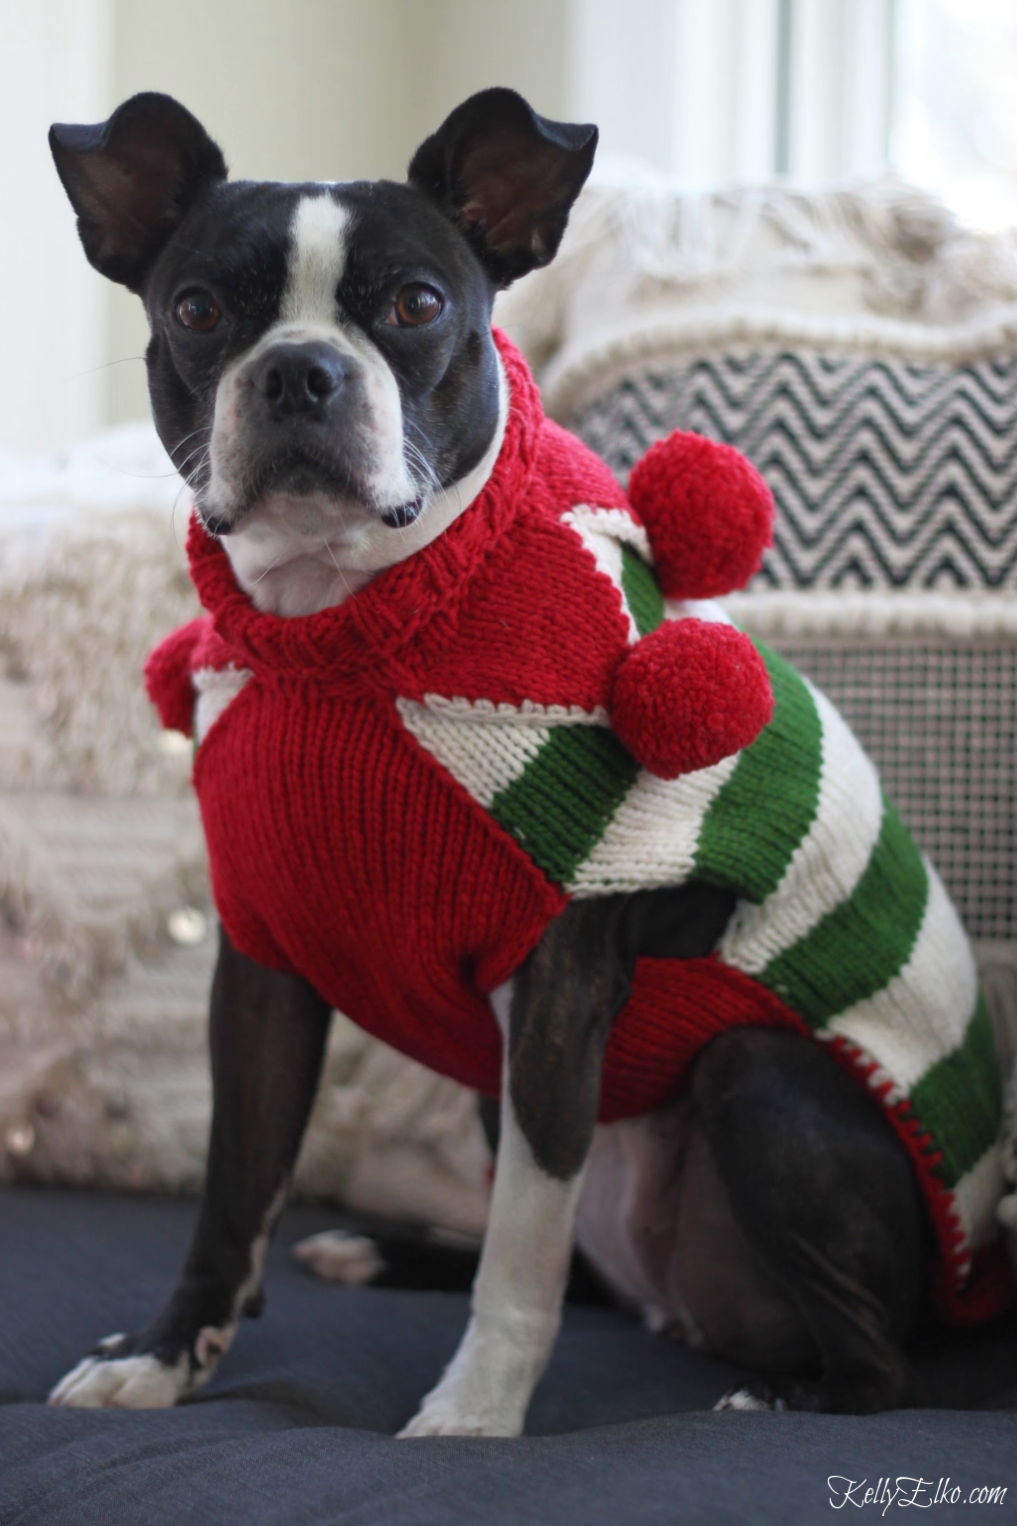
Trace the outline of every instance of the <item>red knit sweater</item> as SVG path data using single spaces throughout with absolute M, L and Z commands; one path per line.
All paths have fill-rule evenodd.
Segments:
M 545 416 L 523 360 L 499 337 L 512 398 L 504 447 L 484 492 L 436 542 L 377 577 L 351 601 L 308 617 L 289 620 L 258 612 L 237 585 L 223 548 L 192 522 L 188 548 L 194 582 L 211 619 L 198 620 L 158 647 L 148 666 L 149 689 L 167 725 L 191 730 L 192 672 L 236 668 L 252 675 L 198 748 L 194 770 L 219 913 L 235 945 L 260 964 L 299 974 L 363 1028 L 428 1066 L 487 1094 L 498 1092 L 502 1042 L 485 996 L 515 970 L 566 903 L 566 892 L 404 726 L 398 703 L 435 695 L 508 707 L 563 707 L 604 714 L 621 658 L 631 649 L 632 629 L 617 590 L 561 515 L 578 504 L 617 511 L 634 523 L 624 494 L 603 463 Z M 757 982 L 710 959 L 692 961 L 639 960 L 630 999 L 609 1039 L 600 1117 L 605 1120 L 648 1111 L 676 1091 L 688 1062 L 706 1039 L 735 1021 L 805 1025 Z
M 149 688 L 167 725 L 191 731 L 195 691 L 233 695 L 200 741 L 194 769 L 218 910 L 234 944 L 256 962 L 300 975 L 364 1029 L 428 1066 L 488 1095 L 499 1088 L 502 1045 L 486 996 L 519 966 L 572 893 L 594 894 L 641 883 L 670 883 L 675 818 L 666 828 L 636 788 L 637 758 L 655 775 L 687 774 L 692 801 L 699 769 L 749 745 L 767 718 L 741 650 L 690 621 L 666 621 L 659 590 L 638 554 L 644 533 L 612 475 L 582 444 L 546 420 L 522 358 L 497 335 L 512 400 L 503 448 L 486 488 L 441 537 L 337 607 L 295 620 L 259 613 L 238 586 L 225 551 L 193 521 L 188 546 L 193 579 L 208 614 L 167 639 L 148 662 Z M 695 960 L 638 959 L 630 998 L 611 1029 L 599 1113 L 603 1121 L 650 1111 L 676 1092 L 692 1058 L 711 1035 L 748 1022 L 813 1031 L 780 997 L 781 977 L 766 984 L 714 957 Z M 1008 1294 L 997 1264 L 967 1287 L 970 1236 L 938 1171 L 936 1141 L 882 1068 L 888 1060 L 835 1040 L 831 1050 L 882 1100 L 916 1168 L 940 1243 L 947 1296 L 956 1317 L 984 1317 Z M 767 809 L 767 784 L 753 773 L 733 854 L 715 834 L 711 873 L 753 901 L 763 893 L 737 877 L 783 833 L 781 808 Z M 689 557 L 680 536 L 714 528 L 686 504 L 678 518 L 648 516 L 658 573 L 671 592 Z M 784 673 L 785 698 L 761 751 L 783 778 L 798 777 L 794 684 Z M 702 761 L 674 765 L 676 700 L 684 739 L 713 738 Z M 654 471 L 671 492 L 666 455 Z M 637 832 L 618 846 L 620 820 Z M 748 713 L 748 735 L 730 741 Z

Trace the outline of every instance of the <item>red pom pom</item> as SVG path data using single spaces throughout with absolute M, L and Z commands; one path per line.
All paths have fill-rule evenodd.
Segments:
M 734 448 L 692 433 L 678 432 L 655 444 L 633 469 L 628 490 L 629 501 L 649 534 L 660 585 L 666 596 L 677 599 L 715 597 L 744 586 L 760 566 L 763 551 L 772 542 L 773 499 L 758 471 Z
M 145 665 L 145 682 L 149 697 L 157 709 L 164 727 L 191 735 L 193 723 L 194 693 L 191 675 L 192 656 L 199 641 L 205 636 L 209 623 L 207 617 L 200 617 L 167 636 L 150 654 Z
M 651 773 L 668 779 L 712 765 L 751 743 L 772 717 L 773 701 L 765 666 L 755 647 L 743 633 L 727 625 L 690 618 L 666 622 L 629 649 L 616 675 L 611 710 L 612 727 L 627 750 Z

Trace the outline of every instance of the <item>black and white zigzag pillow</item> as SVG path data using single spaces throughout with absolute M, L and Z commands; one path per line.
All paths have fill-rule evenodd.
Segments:
M 779 507 L 775 539 L 754 588 L 999 590 L 1017 588 L 1017 354 L 1007 353 L 965 364 L 881 358 L 818 348 L 769 348 L 757 345 L 656 363 L 633 372 L 581 407 L 568 423 L 623 476 L 653 440 L 681 426 L 734 444 L 754 461 L 772 487 Z

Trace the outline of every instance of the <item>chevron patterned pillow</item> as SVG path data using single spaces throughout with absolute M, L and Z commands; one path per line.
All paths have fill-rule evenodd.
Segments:
M 965 364 L 855 353 L 830 347 L 748 347 L 741 344 L 648 366 L 587 403 L 572 420 L 573 427 L 623 475 L 654 439 L 679 426 L 734 444 L 763 472 L 779 505 L 774 541 L 755 588 L 992 590 L 1017 589 L 1017 354 L 1006 350 Z

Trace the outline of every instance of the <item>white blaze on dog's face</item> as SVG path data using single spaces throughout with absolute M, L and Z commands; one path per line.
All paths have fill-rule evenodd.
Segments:
M 297 534 L 331 533 L 335 547 L 354 552 L 380 518 L 363 501 L 394 510 L 417 499 L 422 489 L 411 476 L 405 454 L 400 396 L 394 375 L 377 349 L 358 337 L 350 322 L 342 322 L 337 295 L 345 266 L 350 213 L 325 191 L 301 197 L 293 211 L 285 283 L 278 318 L 248 353 L 226 367 L 216 390 L 210 449 L 210 479 L 204 498 L 205 511 L 212 522 L 231 523 L 242 512 L 256 519 L 287 519 Z M 355 418 L 346 425 L 361 434 L 363 463 L 357 496 L 313 487 L 303 492 L 269 488 L 249 507 L 245 503 L 252 450 L 251 431 L 259 426 L 249 400 L 273 378 L 273 355 L 299 368 L 301 351 L 309 367 L 324 350 L 334 354 L 340 386 L 353 377 L 363 397 Z
M 325 190 L 301 197 L 293 211 L 286 276 L 279 317 L 249 353 L 228 366 L 217 387 L 209 454 L 210 476 L 203 502 L 210 524 L 238 524 L 224 543 L 239 580 L 260 607 L 285 615 L 305 614 L 341 601 L 381 569 L 400 560 L 434 539 L 481 490 L 499 450 L 504 424 L 504 386 L 489 446 L 480 460 L 463 478 L 446 487 L 435 475 L 425 455 L 407 438 L 399 385 L 380 349 L 344 317 L 337 298 L 345 268 L 352 217 L 343 205 Z M 335 366 L 339 387 L 356 390 L 355 402 L 345 410 L 343 425 L 351 436 L 345 454 L 363 464 L 347 490 L 332 480 L 316 484 L 309 468 L 296 465 L 292 479 L 267 488 L 250 501 L 247 486 L 266 375 L 272 379 L 273 358 L 281 355 L 299 370 L 302 354 L 312 366 L 320 356 Z M 285 436 L 278 446 L 285 458 Z

